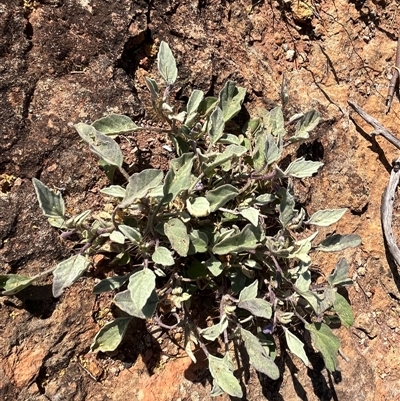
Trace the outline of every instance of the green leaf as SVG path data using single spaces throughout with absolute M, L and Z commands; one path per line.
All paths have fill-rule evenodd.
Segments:
M 279 196 L 281 197 L 281 201 L 279 205 L 279 209 L 280 213 L 279 215 L 279 219 L 281 223 L 284 228 L 288 226 L 296 215 L 297 215 L 297 211 L 295 209 L 295 203 L 294 196 L 286 189 L 282 188 L 279 192 Z
M 195 217 L 204 217 L 210 214 L 210 204 L 208 200 L 204 197 L 198 197 L 194 199 L 192 203 L 188 198 L 186 201 L 186 205 L 187 209 L 190 214 L 191 215 Z
M 153 101 L 158 99 L 159 94 L 159 89 L 156 81 L 155 80 L 151 78 L 145 77 L 146 84 L 151 94 L 151 98 Z
M 48 219 L 50 224 L 55 227 L 59 228 L 63 226 L 65 218 L 65 205 L 61 193 L 57 193 L 57 194 L 39 180 L 35 178 L 32 178 L 32 182 L 36 193 L 40 208 L 42 209 L 43 213 Z
M 213 247 L 213 252 L 218 255 L 224 255 L 235 252 L 236 253 L 255 249 L 258 245 L 258 241 L 260 237 L 260 234 L 253 225 L 247 224 L 240 233 L 236 234 L 224 239 L 218 243 Z
M 225 122 L 230 120 L 239 113 L 242 104 L 245 96 L 246 92 L 245 88 L 237 87 L 235 82 L 231 81 L 227 81 L 221 91 L 219 95 L 219 106 L 223 113 L 223 118 Z
M 210 204 L 210 212 L 214 212 L 231 200 L 235 198 L 239 193 L 238 189 L 229 184 L 225 184 L 221 186 L 207 192 L 206 197 Z
M 14 274 L 10 274 L 8 275 L 0 275 L 0 288 L 5 289 L 1 293 L 1 295 L 7 296 L 16 294 L 31 285 L 39 276 L 31 277 Z
M 261 344 L 258 338 L 248 331 L 242 328 L 241 327 L 240 332 L 241 336 L 244 342 L 245 347 L 249 357 L 250 363 L 256 370 L 266 375 L 270 378 L 274 380 L 278 379 L 280 375 L 279 370 L 277 366 L 269 356 Z
M 155 288 L 155 284 L 156 276 L 151 270 L 147 268 L 139 271 L 131 275 L 129 280 L 128 289 L 130 293 L 131 298 L 137 308 L 142 309 L 146 304 L 151 295 Z
M 239 298 L 239 302 L 255 299 L 257 297 L 258 289 L 258 280 L 255 280 L 253 283 L 243 289 L 240 293 Z
M 114 320 L 104 325 L 99 331 L 96 335 L 90 349 L 91 352 L 109 352 L 113 351 L 118 347 L 122 340 L 124 336 L 130 322 L 133 319 L 129 317 L 122 317 Z
M 206 268 L 211 272 L 214 277 L 215 277 L 219 276 L 222 272 L 223 270 L 223 266 L 220 260 L 218 260 L 213 254 L 210 258 L 204 262 L 203 263 Z
M 288 347 L 293 354 L 300 358 L 307 367 L 311 368 L 311 365 L 305 352 L 304 347 L 304 343 L 301 341 L 293 334 L 286 328 L 283 325 L 282 327 L 284 330 L 286 340 Z
M 176 81 L 178 72 L 175 59 L 169 46 L 165 41 L 161 41 L 158 54 L 157 63 L 158 70 L 160 74 L 163 78 L 166 81 L 167 85 L 171 85 Z
M 270 319 L 272 315 L 272 309 L 271 305 L 268 301 L 258 298 L 254 298 L 256 299 L 248 299 L 241 301 L 238 303 L 238 307 L 246 310 L 250 312 L 252 315 L 266 319 Z
M 103 134 L 108 135 L 115 135 L 123 133 L 135 131 L 139 128 L 128 116 L 115 114 L 111 114 L 107 116 L 97 120 L 91 124 L 95 129 Z
M 112 291 L 119 288 L 129 279 L 130 275 L 129 273 L 128 275 L 120 276 L 109 277 L 105 279 L 102 280 L 94 286 L 93 291 L 94 294 L 99 294 L 105 292 Z
M 177 218 L 172 218 L 168 222 L 164 224 L 164 230 L 165 234 L 169 240 L 173 249 L 181 256 L 187 256 L 189 248 L 190 240 L 185 224 L 181 220 Z
M 184 124 L 188 127 L 190 128 L 192 127 L 196 117 L 198 114 L 198 109 L 204 97 L 204 93 L 200 90 L 195 89 L 191 94 L 191 95 L 188 101 L 187 108 L 187 114 L 186 119 Z
M 65 288 L 69 287 L 71 285 L 80 278 L 82 274 L 87 271 L 90 263 L 83 255 L 79 254 L 72 256 L 65 260 L 59 263 L 53 273 L 54 278 L 52 286 L 53 297 L 57 298 L 61 296 Z
M 187 190 L 191 185 L 191 172 L 193 164 L 194 153 L 186 153 L 179 157 L 180 158 L 175 159 L 170 162 L 170 169 L 165 178 L 164 183 L 163 189 L 164 197 L 162 203 L 172 202 L 180 192 Z
M 211 124 L 209 133 L 210 137 L 210 141 L 213 146 L 222 136 L 223 136 L 225 124 L 222 111 L 219 107 L 216 107 L 212 113 L 210 117 L 210 122 Z
M 173 266 L 175 263 L 174 259 L 173 259 L 171 251 L 170 252 L 167 248 L 160 246 L 155 249 L 155 250 L 152 256 L 152 258 L 153 262 L 159 264 L 163 266 Z
M 101 133 L 96 131 L 95 134 L 95 141 L 90 144 L 89 145 L 90 150 L 103 160 L 108 164 L 112 166 L 122 167 L 123 161 L 123 156 L 120 148 L 117 142 L 113 139 Z
M 324 252 L 334 252 L 341 251 L 345 249 L 359 246 L 361 243 L 361 237 L 356 234 L 350 234 L 344 235 L 336 234 L 327 238 L 321 242 L 317 249 Z
M 268 112 L 261 113 L 267 134 L 270 134 L 276 137 L 281 137 L 285 136 L 286 132 L 284 126 L 285 124 L 282 109 L 280 106 L 278 106 Z
M 320 119 L 320 115 L 317 111 L 313 110 L 311 110 L 304 114 L 304 115 L 298 123 L 297 122 L 295 136 L 296 140 L 301 139 L 307 139 L 309 138 L 309 134 L 318 124 Z
M 252 207 L 248 207 L 250 208 L 241 209 L 239 212 L 240 214 L 254 226 L 257 227 L 259 224 L 259 210 Z
M 96 130 L 93 126 L 83 123 L 79 123 L 74 125 L 74 127 L 78 133 L 79 135 L 86 143 L 91 144 L 94 142 L 95 135 L 97 131 Z
M 118 198 L 124 198 L 126 193 L 126 189 L 118 185 L 111 185 L 111 186 L 101 189 L 100 192 L 106 195 L 111 196 Z
M 139 231 L 132 227 L 125 225 L 119 225 L 118 228 L 123 234 L 132 244 L 137 246 L 140 245 L 140 244 L 142 240 L 142 236 Z
M 207 176 L 208 175 L 217 167 L 221 165 L 235 157 L 239 157 L 246 153 L 247 149 L 243 146 L 234 145 L 230 145 L 225 148 L 225 149 L 223 153 L 218 155 L 212 162 L 204 164 L 205 168 L 204 167 L 204 172 Z
M 209 364 L 209 368 L 210 372 L 216 383 L 222 390 L 228 394 L 233 397 L 243 398 L 243 393 L 241 388 L 239 382 L 233 374 L 229 365 L 224 359 L 218 358 L 211 355 L 208 356 Z
M 281 137 L 278 137 L 277 142 L 271 134 L 267 134 L 267 137 L 264 148 L 265 155 L 265 159 L 267 163 L 267 165 L 270 165 L 277 161 L 281 156 L 283 149 L 283 145 Z
M 266 193 L 266 194 L 259 195 L 259 196 L 255 198 L 256 204 L 262 205 L 265 205 L 271 203 L 277 199 L 275 195 Z
M 145 305 L 141 308 L 138 307 L 134 299 L 131 298 L 131 294 L 129 290 L 124 291 L 119 293 L 115 296 L 113 301 L 118 308 L 132 316 L 134 316 L 142 319 L 146 319 L 151 318 L 155 311 L 159 300 L 157 294 L 154 289 L 150 296 L 147 300 Z
M 347 262 L 345 258 L 342 258 L 337 264 L 333 273 L 327 277 L 327 280 L 330 286 L 341 286 L 352 285 L 353 283 L 352 281 L 349 277 L 349 267 Z
M 123 201 L 119 205 L 120 208 L 125 208 L 134 203 L 137 199 L 141 199 L 146 197 L 150 191 L 158 186 L 161 182 L 163 178 L 163 173 L 161 170 L 153 169 L 147 169 L 133 175 L 129 177 L 129 182 L 126 188 L 126 192 Z
M 320 167 L 325 164 L 321 162 L 307 161 L 302 157 L 290 163 L 288 167 L 284 173 L 287 176 L 298 178 L 310 177 L 317 172 Z
M 207 234 L 202 231 L 198 230 L 194 230 L 189 234 L 190 240 L 190 245 L 189 254 L 202 253 L 207 252 L 208 240 Z
M 340 294 L 336 292 L 333 307 L 335 311 L 339 317 L 343 325 L 347 328 L 348 328 L 354 324 L 354 315 L 350 305 L 344 297 Z
M 204 329 L 201 329 L 199 332 L 200 335 L 207 340 L 212 341 L 213 341 L 219 337 L 228 326 L 228 320 L 225 314 L 224 316 L 223 314 L 222 318 L 219 323 L 213 325 Z
M 305 327 L 310 333 L 313 344 L 317 350 L 321 352 L 325 363 L 326 368 L 331 372 L 335 371 L 338 365 L 337 358 L 338 351 L 340 347 L 340 343 L 339 339 L 335 336 L 331 330 L 326 324 L 322 323 L 314 322 L 316 323 L 306 324 Z
M 109 236 L 110 241 L 114 242 L 118 244 L 124 244 L 125 242 L 125 238 L 124 234 L 119 231 L 115 230 Z
M 333 209 L 321 210 L 314 213 L 307 223 L 319 226 L 321 226 L 325 227 L 335 223 L 339 220 L 340 220 L 347 210 L 347 208 L 342 208 L 340 209 Z
M 218 99 L 215 97 L 209 96 L 211 97 L 208 97 L 204 98 L 200 105 L 198 109 L 198 113 L 203 117 L 207 117 L 218 103 Z

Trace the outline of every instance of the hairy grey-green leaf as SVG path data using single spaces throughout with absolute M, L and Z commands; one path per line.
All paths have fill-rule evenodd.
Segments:
M 347 262 L 345 258 L 341 258 L 341 259 L 337 264 L 333 273 L 328 276 L 327 280 L 331 287 L 335 286 L 343 286 L 350 285 L 354 282 L 349 278 L 349 267 Z
M 345 235 L 335 234 L 323 240 L 317 248 L 318 250 L 326 252 L 334 252 L 341 251 L 345 249 L 359 246 L 361 243 L 361 237 L 356 234 L 349 234 Z
M 239 190 L 233 186 L 229 184 L 225 184 L 221 186 L 207 192 L 206 197 L 210 204 L 210 212 L 214 212 L 231 200 L 235 198 L 239 194 Z
M 300 274 L 295 283 L 296 287 L 303 293 L 309 290 L 309 289 L 311 282 L 311 274 L 309 270 L 306 271 Z
M 248 299 L 241 301 L 238 303 L 238 307 L 246 310 L 250 312 L 252 315 L 266 319 L 270 319 L 272 315 L 272 309 L 271 304 L 267 301 L 260 298 L 255 298 L 253 299 Z
M 151 270 L 147 268 L 139 271 L 131 275 L 129 280 L 128 289 L 130 292 L 131 298 L 135 304 L 141 310 L 147 302 L 155 288 L 155 284 L 156 276 Z
M 197 230 L 194 230 L 189 234 L 190 240 L 189 254 L 202 253 L 206 252 L 207 251 L 208 243 L 208 237 L 206 233 L 200 230 L 195 229 Z
M 175 59 L 171 50 L 169 46 L 165 41 L 161 41 L 158 54 L 157 63 L 158 70 L 160 74 L 166 82 L 168 86 L 172 84 L 176 81 L 178 72 Z
M 117 142 L 113 139 L 101 133 L 96 131 L 95 134 L 95 141 L 89 144 L 89 149 L 108 164 L 112 166 L 122 167 L 123 161 L 123 157 L 122 152 Z
M 94 286 L 93 291 L 94 294 L 99 294 L 105 292 L 112 291 L 119 288 L 128 281 L 130 275 L 128 274 L 129 275 L 119 276 L 109 277 L 105 279 L 102 280 Z
M 157 83 L 154 79 L 147 77 L 145 77 L 146 84 L 151 94 L 151 98 L 153 101 L 157 100 L 157 99 L 159 95 L 159 89 Z
M 187 256 L 189 248 L 190 240 L 185 224 L 181 220 L 177 218 L 173 218 L 164 224 L 164 231 L 171 244 L 171 247 L 181 256 Z
M 241 209 L 239 212 L 241 215 L 253 225 L 256 227 L 259 225 L 259 210 L 252 207 L 247 207 L 249 208 Z
M 210 96 L 203 99 L 199 106 L 198 111 L 199 114 L 203 117 L 207 117 L 213 110 L 218 103 L 218 98 Z
M 248 331 L 242 328 L 241 327 L 240 332 L 241 336 L 244 342 L 245 347 L 249 357 L 250 363 L 256 370 L 266 375 L 272 379 L 277 380 L 280 375 L 279 370 L 277 366 L 269 356 L 261 344 L 258 338 Z
M 239 113 L 242 104 L 246 93 L 246 89 L 241 87 L 237 87 L 235 82 L 231 81 L 227 81 L 221 91 L 219 95 L 219 106 L 223 113 L 223 118 L 225 122 L 230 120 Z
M 53 272 L 54 277 L 52 287 L 53 296 L 56 298 L 60 297 L 65 289 L 74 283 L 83 273 L 87 271 L 90 263 L 83 255 L 79 254 L 72 256 L 65 260 L 59 263 L 56 268 Z
M 187 105 L 187 114 L 185 122 L 185 125 L 190 128 L 192 127 L 196 117 L 198 114 L 198 109 L 204 97 L 204 93 L 200 90 L 195 89 L 191 94 Z
M 264 148 L 265 155 L 265 159 L 267 163 L 267 165 L 270 165 L 280 159 L 283 149 L 283 145 L 282 140 L 280 136 L 276 139 L 270 134 L 267 134 L 266 140 Z
M 174 259 L 173 259 L 171 251 L 170 252 L 167 248 L 160 246 L 158 247 L 157 247 L 152 255 L 152 258 L 153 262 L 159 264 L 163 266 L 173 266 L 175 263 Z
M 222 111 L 219 107 L 216 107 L 212 113 L 210 117 L 210 127 L 209 131 L 210 139 L 211 144 L 213 145 L 223 136 L 225 124 Z
M 198 217 L 204 217 L 210 214 L 210 204 L 208 200 L 204 197 L 196 197 L 192 200 L 188 199 L 186 201 L 186 207 L 191 216 Z
M 269 112 L 265 111 L 260 114 L 263 119 L 265 129 L 267 133 L 273 135 L 273 136 L 282 138 L 286 133 L 284 126 L 285 125 L 284 120 L 282 109 L 279 105 Z
M 348 328 L 354 324 L 354 315 L 350 305 L 344 297 L 340 294 L 336 292 L 333 307 L 335 311 L 339 317 L 343 325 Z
M 125 242 L 125 236 L 120 231 L 114 230 L 110 235 L 109 237 L 110 241 L 111 241 L 118 244 L 124 244 Z
M 297 215 L 297 211 L 295 209 L 295 203 L 294 196 L 286 189 L 282 188 L 282 189 L 279 193 L 281 200 L 279 206 L 280 215 L 279 213 L 279 219 L 283 227 L 288 226 L 296 215 Z
M 97 131 L 94 127 L 88 124 L 83 123 L 79 123 L 74 125 L 74 127 L 78 133 L 81 138 L 87 143 L 90 144 L 94 142 L 95 135 Z
M 299 122 L 297 123 L 296 128 L 295 138 L 298 139 L 307 139 L 309 138 L 309 134 L 318 124 L 320 119 L 320 115 L 317 111 L 313 110 L 306 112 Z
M 325 227 L 335 223 L 340 220 L 347 210 L 347 208 L 342 208 L 338 209 L 330 209 L 322 210 L 318 211 L 311 216 L 307 223 L 312 224 L 317 226 L 321 226 Z
M 284 330 L 286 340 L 288 347 L 293 354 L 300 358 L 307 367 L 311 367 L 311 365 L 307 356 L 304 349 L 304 343 L 296 336 L 283 326 L 282 326 Z
M 16 274 L 10 274 L 6 275 L 0 275 L 0 288 L 5 289 L 0 294 L 6 296 L 13 295 L 21 291 L 29 286 L 38 278 L 37 276 L 33 277 L 24 276 Z
M 155 311 L 157 304 L 159 300 L 157 294 L 154 289 L 150 296 L 147 300 L 145 305 L 141 308 L 139 308 L 134 299 L 132 299 L 129 289 L 116 294 L 114 298 L 113 302 L 123 311 L 131 315 L 142 319 L 146 319 L 151 318 Z
M 228 134 L 224 134 L 224 136 L 219 139 L 218 142 L 222 144 L 226 144 L 228 145 L 233 144 L 240 145 L 242 142 L 241 138 L 235 135 L 227 133 Z
M 247 224 L 240 233 L 236 234 L 224 239 L 218 243 L 213 246 L 213 252 L 218 255 L 225 255 L 229 253 L 235 252 L 236 253 L 255 249 L 258 245 L 260 234 L 256 228 L 253 225 Z
M 127 317 L 121 317 L 114 320 L 104 325 L 99 331 L 96 335 L 90 349 L 91 352 L 107 352 L 114 351 L 118 347 L 122 340 L 128 327 L 129 323 L 133 318 Z
M 111 185 L 100 190 L 100 192 L 106 195 L 111 196 L 118 198 L 124 198 L 126 193 L 126 189 L 121 186 L 117 185 Z
M 129 241 L 136 246 L 139 245 L 142 240 L 142 236 L 140 232 L 136 229 L 132 227 L 125 225 L 119 225 L 118 228 Z
M 91 124 L 98 131 L 106 135 L 115 135 L 134 131 L 139 128 L 128 116 L 116 114 L 111 114 L 107 116 L 97 120 Z
M 261 205 L 265 205 L 271 203 L 277 199 L 277 198 L 274 194 L 270 194 L 266 193 L 267 194 L 263 194 L 256 197 L 255 202 L 257 204 Z
M 215 277 L 219 276 L 222 272 L 223 270 L 223 266 L 220 260 L 214 257 L 216 256 L 212 255 L 209 259 L 204 262 L 204 266 L 211 272 L 214 277 Z
M 339 339 L 335 336 L 331 330 L 327 325 L 323 323 L 316 322 L 309 324 L 305 324 L 305 328 L 310 332 L 313 344 L 318 351 L 320 351 L 324 360 L 326 368 L 331 372 L 334 372 L 336 369 L 338 364 L 337 360 L 337 356 L 340 345 Z
M 212 341 L 213 341 L 219 337 L 228 326 L 228 320 L 226 316 L 227 315 L 223 315 L 219 323 L 213 325 L 204 329 L 201 329 L 199 332 L 200 335 L 207 340 Z
M 258 289 L 258 280 L 254 280 L 253 283 L 243 289 L 240 293 L 239 298 L 239 302 L 242 302 L 248 300 L 254 299 L 257 297 Z
M 247 151 L 247 149 L 243 146 L 234 145 L 230 145 L 225 148 L 225 149 L 223 153 L 217 155 L 217 156 L 213 161 L 209 163 L 205 163 L 204 167 L 204 174 L 209 175 L 216 167 L 220 166 L 226 162 L 231 160 L 234 157 L 239 157 L 244 155 Z
M 187 190 L 191 185 L 191 172 L 193 164 L 193 153 L 186 153 L 179 157 L 180 158 L 175 159 L 170 162 L 170 169 L 165 178 L 164 183 L 163 189 L 164 197 L 162 203 L 172 202 L 180 192 Z
M 317 172 L 320 167 L 325 164 L 321 162 L 310 161 L 306 161 L 303 156 L 290 163 L 288 167 L 285 171 L 285 175 L 297 178 L 311 177 L 315 173 Z
M 119 205 L 120 208 L 125 208 L 136 201 L 138 199 L 145 198 L 151 190 L 157 187 L 161 182 L 163 178 L 163 171 L 156 169 L 147 169 L 140 172 L 132 174 L 129 179 L 129 182 L 126 188 L 126 192 L 123 201 Z
M 63 225 L 65 218 L 65 205 L 61 193 L 57 193 L 57 194 L 39 180 L 35 178 L 32 178 L 32 182 L 36 193 L 40 208 L 42 209 L 44 215 L 49 218 L 49 221 L 52 226 L 59 228 Z
M 230 367 L 224 359 L 218 358 L 210 355 L 208 356 L 209 364 L 209 370 L 217 385 L 222 388 L 222 390 L 233 397 L 243 398 L 243 393 L 241 388 L 239 382 L 233 374 Z

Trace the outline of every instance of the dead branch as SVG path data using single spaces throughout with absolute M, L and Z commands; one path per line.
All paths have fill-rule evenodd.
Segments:
M 400 157 L 393 164 L 393 168 L 390 177 L 388 185 L 383 194 L 381 206 L 381 221 L 384 235 L 390 254 L 399 267 L 400 265 L 400 250 L 397 245 L 395 237 L 392 228 L 393 208 L 397 187 L 399 185 L 400 175 Z M 375 119 L 367 114 L 366 112 L 353 102 L 348 101 L 349 105 L 368 123 L 374 127 L 373 134 L 380 134 L 386 138 L 390 142 L 400 150 L 400 141 Z
M 394 98 L 395 88 L 399 78 L 400 58 L 400 36 L 398 39 L 396 55 L 396 61 L 392 77 L 389 84 L 388 90 L 388 94 L 386 100 L 386 114 L 388 114 L 390 110 L 393 99 Z

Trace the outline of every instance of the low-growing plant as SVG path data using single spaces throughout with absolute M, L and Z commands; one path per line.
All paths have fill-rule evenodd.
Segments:
M 94 352 L 114 351 L 122 340 L 133 317 L 148 319 L 166 329 L 181 327 L 184 331 L 184 348 L 192 360 L 196 360 L 196 349 L 201 348 L 208 359 L 210 372 L 214 380 L 211 396 L 225 392 L 232 396 L 242 397 L 242 387 L 234 372 L 233 354 L 237 358 L 244 356 L 256 370 L 276 380 L 281 375 L 274 361 L 276 354 L 275 334 L 282 334 L 289 350 L 310 367 L 310 362 L 304 348 L 304 339 L 309 337 L 314 347 L 320 352 L 329 371 L 336 371 L 339 341 L 331 329 L 332 323 L 349 327 L 354 321 L 349 303 L 336 289 L 350 284 L 347 262 L 343 258 L 323 283 L 315 284 L 310 269 L 312 251 L 338 251 L 361 244 L 358 235 L 331 235 L 317 245 L 312 244 L 318 232 L 309 233 L 310 226 L 328 226 L 337 222 L 347 209 L 321 210 L 308 217 L 304 209 L 296 205 L 293 180 L 313 176 L 324 163 L 297 158 L 284 169 L 279 164 L 285 147 L 308 139 L 310 131 L 317 126 L 321 115 L 314 111 L 296 115 L 285 124 L 282 107 L 259 111 L 258 116 L 250 120 L 239 134 L 229 132 L 228 123 L 240 112 L 246 91 L 231 81 L 227 82 L 217 97 L 206 97 L 201 90 L 193 90 L 184 110 L 177 108 L 171 100 L 170 91 L 177 78 L 176 62 L 168 45 L 161 41 L 158 57 L 158 70 L 164 81 L 163 91 L 154 79 L 146 78 L 154 111 L 169 128 L 162 129 L 172 142 L 177 157 L 171 160 L 169 170 L 148 169 L 132 174 L 124 169 L 123 154 L 114 137 L 151 128 L 137 126 L 128 116 L 110 115 L 90 124 L 78 123 L 74 128 L 97 156 L 111 179 L 117 169 L 127 181 L 126 185 L 111 185 L 101 190 L 107 202 L 114 204 L 112 212 L 96 214 L 88 210 L 72 217 L 67 215 L 62 196 L 35 178 L 33 184 L 41 207 L 50 224 L 60 230 L 63 237 L 79 237 L 80 251 L 50 270 L 34 277 L 11 275 L 0 276 L 3 295 L 15 294 L 45 274 L 53 273 L 53 296 L 58 297 L 87 271 L 94 255 L 101 253 L 113 255 L 112 265 L 125 266 L 127 275 L 114 275 L 99 281 L 94 288 L 95 294 L 114 290 L 114 304 L 127 315 L 103 325 L 90 348 Z M 206 298 L 215 308 L 210 308 L 207 319 L 202 321 L 198 301 Z M 287 104 L 287 92 L 283 86 L 282 103 Z M 218 352 L 210 344 L 218 339 L 220 347 Z M 287 132 L 288 123 L 292 127 L 290 136 Z

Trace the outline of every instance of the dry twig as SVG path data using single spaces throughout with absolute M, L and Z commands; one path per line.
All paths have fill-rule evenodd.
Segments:
M 395 237 L 392 228 L 393 206 L 395 198 L 397 186 L 398 186 L 400 178 L 400 158 L 393 162 L 393 167 L 388 185 L 383 194 L 381 208 L 381 219 L 383 231 L 389 251 L 397 265 L 400 266 L 400 250 L 397 245 Z M 381 125 L 377 120 L 367 114 L 366 112 L 353 102 L 348 101 L 349 105 L 368 123 L 374 127 L 373 134 L 380 134 L 383 136 L 400 150 L 400 140 L 398 139 Z
M 388 114 L 390 110 L 393 99 L 394 98 L 395 88 L 399 78 L 400 60 L 400 36 L 398 39 L 396 56 L 396 60 L 394 69 L 393 73 L 388 89 L 388 93 L 386 101 L 386 114 Z

